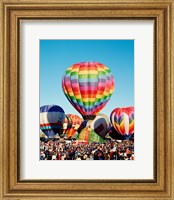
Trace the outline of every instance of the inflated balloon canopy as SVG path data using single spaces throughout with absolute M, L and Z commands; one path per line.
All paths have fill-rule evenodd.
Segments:
M 56 105 L 47 105 L 40 107 L 40 128 L 44 133 L 47 137 L 52 138 L 55 134 L 59 133 L 59 131 L 63 128 L 63 124 L 65 117 L 65 113 L 63 109 L 60 106 Z
M 82 62 L 74 64 L 72 66 L 67 69 L 62 79 L 62 87 L 65 95 L 69 101 L 78 112 L 82 115 L 84 119 L 89 120 L 93 120 L 97 114 L 101 111 L 104 106 L 106 105 L 114 91 L 114 78 L 109 68 L 102 64 L 98 62 Z
M 115 108 L 111 113 L 110 118 L 110 120 L 115 130 L 121 135 L 127 136 L 128 135 L 132 135 L 134 132 L 134 107 L 130 106 L 130 107 L 119 108 Z

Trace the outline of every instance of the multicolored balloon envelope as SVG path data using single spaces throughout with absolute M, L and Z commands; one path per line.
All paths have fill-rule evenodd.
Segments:
M 60 132 L 61 129 L 62 131 L 63 126 L 64 118 L 65 120 L 65 115 L 64 111 L 60 106 L 54 105 L 46 105 L 41 107 L 40 108 L 40 128 L 45 134 L 48 138 L 51 138 L 56 134 Z
M 110 116 L 110 120 L 115 130 L 125 139 L 129 139 L 134 132 L 134 107 L 127 107 L 123 108 L 117 108 L 112 111 Z
M 71 119 L 72 125 L 69 129 L 68 127 L 66 134 L 69 136 L 67 137 L 71 137 L 76 133 L 82 122 L 82 118 L 79 117 L 79 116 L 72 114 L 68 114 L 67 116 Z
M 114 78 L 109 68 L 102 64 L 97 62 L 82 62 L 73 65 L 67 69 L 63 77 L 62 82 L 62 86 L 64 93 L 65 94 L 67 98 L 77 111 L 82 115 L 84 119 L 94 119 L 95 117 L 105 105 L 106 105 L 114 91 Z M 93 118 L 90 117 L 92 116 Z
M 106 135 L 109 127 L 109 120 L 107 116 L 103 114 L 98 114 L 93 121 L 90 122 L 90 127 L 99 135 L 103 138 L 105 138 Z

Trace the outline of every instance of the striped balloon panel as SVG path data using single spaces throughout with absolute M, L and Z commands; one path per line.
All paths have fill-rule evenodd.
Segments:
M 65 117 L 64 124 L 65 122 L 68 126 L 72 126 L 72 119 L 67 115 L 65 115 Z
M 126 107 L 124 108 L 117 108 L 112 111 L 110 116 L 110 120 L 113 126 L 118 133 L 122 135 L 126 135 L 124 134 L 130 135 L 134 133 L 134 107 Z M 128 127 L 128 131 L 126 130 Z
M 61 128 L 62 130 L 64 119 L 65 119 L 65 115 L 64 111 L 60 106 L 54 105 L 48 105 L 40 107 L 40 128 L 49 138 L 53 136 L 58 133 Z
M 47 134 L 47 137 L 51 138 L 56 134 L 58 133 L 62 126 L 60 123 L 60 125 L 56 123 L 50 123 L 48 124 L 44 124 L 40 125 L 40 129 L 45 133 L 46 136 Z
M 64 76 L 63 75 L 62 83 L 62 87 L 65 94 L 67 98 L 77 111 L 83 115 L 94 115 L 98 113 L 106 104 L 109 100 L 114 90 L 114 79 L 112 74 L 109 68 L 100 63 L 94 62 L 85 62 L 81 63 L 78 63 L 73 65 L 67 69 Z

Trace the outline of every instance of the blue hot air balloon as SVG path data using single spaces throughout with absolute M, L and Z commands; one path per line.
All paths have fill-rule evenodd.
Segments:
M 40 128 L 48 138 L 52 138 L 55 134 L 60 133 L 62 133 L 61 132 L 63 128 L 63 124 L 65 117 L 65 113 L 63 109 L 60 106 L 56 105 L 47 105 L 40 107 Z

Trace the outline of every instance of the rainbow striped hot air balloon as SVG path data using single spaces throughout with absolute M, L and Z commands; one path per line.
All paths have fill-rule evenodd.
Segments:
M 117 108 L 112 111 L 110 116 L 110 120 L 114 128 L 123 138 L 124 139 L 129 139 L 134 132 L 134 107 L 126 107 L 124 108 Z
M 55 134 L 59 133 L 63 128 L 63 123 L 65 118 L 65 114 L 63 109 L 59 106 L 55 105 L 47 105 L 40 107 L 40 128 L 48 138 L 52 138 Z
M 67 69 L 63 77 L 62 82 L 62 86 L 64 93 L 65 94 L 67 98 L 77 111 L 82 115 L 84 119 L 94 119 L 95 117 L 105 105 L 106 105 L 114 91 L 114 78 L 109 68 L 102 64 L 97 62 L 82 62 L 73 65 Z

